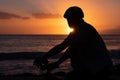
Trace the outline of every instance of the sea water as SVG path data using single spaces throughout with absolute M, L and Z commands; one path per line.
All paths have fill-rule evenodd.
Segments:
M 54 46 L 58 44 L 63 41 L 63 39 L 67 36 L 65 35 L 0 35 L 0 53 L 5 53 L 20 52 L 46 52 L 52 48 Z
M 50 50 L 51 48 L 60 43 L 68 36 L 66 35 L 0 35 L 0 53 L 5 53 L 20 52 L 46 52 Z M 104 40 L 106 45 L 109 50 L 119 50 L 120 48 L 120 35 L 101 35 L 103 39 Z
M 10 54 L 14 52 L 46 52 L 50 50 L 51 48 L 60 43 L 68 36 L 66 35 L 0 35 L 0 54 L 3 53 L 3 54 L 6 53 Z M 34 66 L 33 65 L 33 60 L 19 60 L 15 59 L 17 60 L 8 60 L 0 61 L 0 74 L 9 75 L 15 74 L 28 73 L 38 74 L 40 73 L 38 68 Z M 120 50 L 120 35 L 101 35 L 101 36 L 103 39 L 109 51 L 110 50 L 116 50 L 116 51 Z M 69 60 L 65 62 L 61 65 L 61 68 L 56 70 L 56 71 L 63 70 L 61 71 L 66 71 L 66 72 L 70 70 L 70 62 Z M 120 60 L 117 59 L 117 61 L 115 60 L 114 62 L 118 62 L 119 64 Z M 55 61 L 55 59 L 51 59 L 51 61 Z

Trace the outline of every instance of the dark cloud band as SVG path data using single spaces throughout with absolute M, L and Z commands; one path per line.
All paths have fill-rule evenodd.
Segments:
M 29 19 L 29 17 L 25 17 L 18 15 L 10 13 L 4 12 L 0 12 L 0 19 L 9 19 L 13 18 L 24 19 Z
M 32 16 L 36 18 L 41 18 L 39 19 L 44 18 L 60 18 L 62 16 L 58 14 L 56 14 L 44 13 L 33 13 Z

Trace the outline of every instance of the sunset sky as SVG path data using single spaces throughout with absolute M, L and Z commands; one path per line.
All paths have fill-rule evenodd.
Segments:
M 78 6 L 82 8 L 84 12 L 85 16 L 84 20 L 89 23 L 93 25 L 101 34 L 110 34 L 108 33 L 115 34 L 120 34 L 120 0 L 0 0 L 0 34 L 68 34 L 69 32 L 69 27 L 68 27 L 66 19 L 63 18 L 63 13 L 64 15 L 65 10 L 71 6 Z

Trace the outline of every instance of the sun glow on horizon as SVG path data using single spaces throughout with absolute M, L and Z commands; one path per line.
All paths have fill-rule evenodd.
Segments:
M 72 28 L 67 29 L 70 31 L 68 32 L 74 32 L 74 29 Z

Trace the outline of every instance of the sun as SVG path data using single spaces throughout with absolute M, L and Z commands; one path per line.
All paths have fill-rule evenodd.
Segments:
M 68 30 L 69 32 L 73 32 L 75 30 L 73 28 L 69 28 Z

